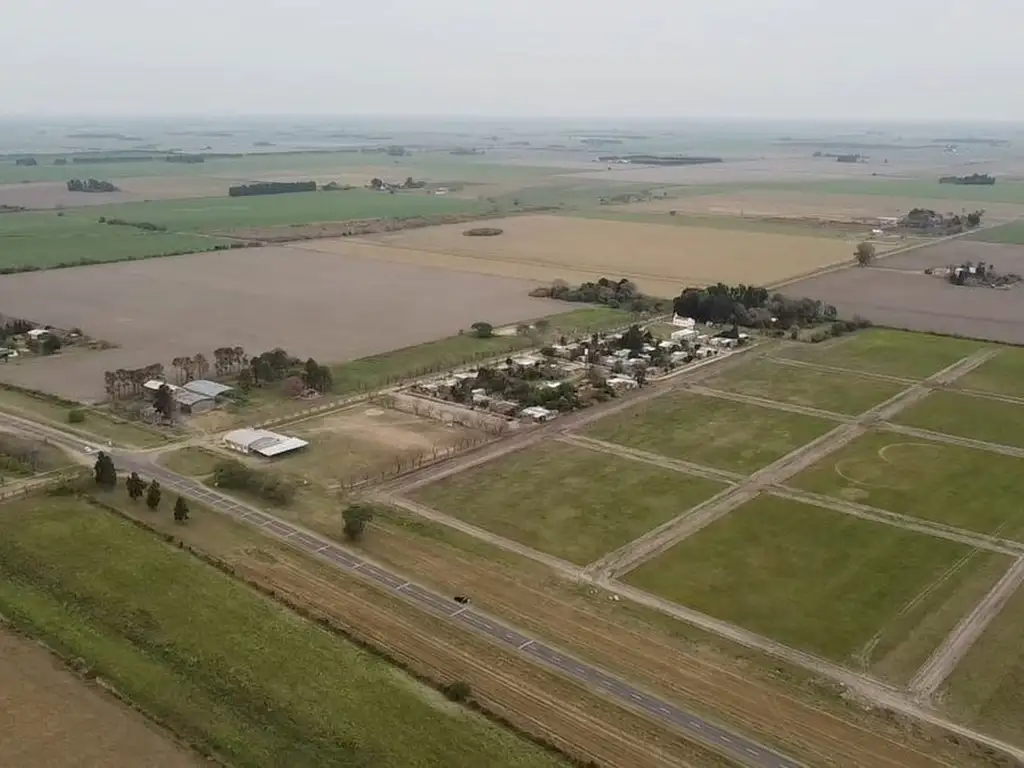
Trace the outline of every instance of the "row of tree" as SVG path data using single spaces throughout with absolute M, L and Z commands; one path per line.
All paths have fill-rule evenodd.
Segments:
M 112 400 L 127 396 L 137 396 L 141 394 L 146 381 L 163 378 L 164 372 L 164 366 L 158 362 L 150 365 L 135 369 L 120 369 L 104 372 L 104 385 L 107 396 Z
M 136 472 L 132 472 L 125 482 L 127 492 L 132 501 L 136 502 L 144 496 L 146 505 L 152 510 L 159 509 L 163 496 L 163 491 L 158 481 L 154 479 L 148 485 Z M 103 452 L 100 452 L 94 465 L 94 479 L 97 486 L 107 490 L 113 490 L 116 486 L 118 481 L 116 468 L 111 457 Z M 173 512 L 175 521 L 182 523 L 187 522 L 190 516 L 190 508 L 184 497 L 179 495 L 174 503 Z
M 316 191 L 317 186 L 315 181 L 297 181 L 295 182 L 257 182 L 229 187 L 228 194 L 232 197 L 268 195 Z
M 634 283 L 625 278 L 615 281 L 602 277 L 596 282 L 585 282 L 572 289 L 566 281 L 557 280 L 549 287 L 540 287 L 530 292 L 530 296 L 573 302 L 600 304 L 615 308 L 625 309 L 634 312 L 659 312 L 667 310 L 667 302 L 641 293 Z
M 105 180 L 99 180 L 92 178 L 86 180 L 78 179 L 72 179 L 66 182 L 67 191 L 74 192 L 101 193 L 116 192 L 120 190 L 112 182 Z

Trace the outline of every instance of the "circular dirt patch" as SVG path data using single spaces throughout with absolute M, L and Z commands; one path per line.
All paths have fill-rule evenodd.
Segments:
M 501 235 L 504 229 L 498 228 L 480 227 L 482 228 L 474 228 L 463 231 L 463 236 L 478 237 L 489 237 Z
M 844 459 L 834 463 L 834 471 L 847 482 L 862 489 L 885 489 L 904 490 L 919 485 L 922 477 L 929 473 L 928 466 L 941 461 L 941 448 L 932 443 L 916 442 L 898 442 L 887 445 L 878 450 L 877 456 L 880 461 L 869 459 Z M 852 488 L 842 495 L 853 499 L 863 495 Z

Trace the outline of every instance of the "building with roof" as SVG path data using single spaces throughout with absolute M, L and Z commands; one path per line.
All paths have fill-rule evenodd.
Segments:
M 308 446 L 308 442 L 294 437 L 289 437 L 265 430 L 257 429 L 243 428 L 226 433 L 222 440 L 224 447 L 240 453 L 259 455 L 268 458 L 279 456 Z
M 186 383 L 183 387 L 184 389 L 202 396 L 215 399 L 219 398 L 228 392 L 233 391 L 232 387 L 216 382 L 210 380 L 198 379 Z
M 216 407 L 217 403 L 215 397 L 206 395 L 192 390 L 186 387 L 181 387 L 159 379 L 150 379 L 143 384 L 144 388 L 154 393 L 158 392 L 161 387 L 166 385 L 170 390 L 174 401 L 182 413 L 195 414 L 206 412 Z

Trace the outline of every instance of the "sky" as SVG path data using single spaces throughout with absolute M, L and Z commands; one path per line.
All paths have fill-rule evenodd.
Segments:
M 545 0 L 363 0 L 9 0 L 0 23 L 0 116 L 108 115 L 113 116 L 280 114 L 550 117 L 962 120 L 1024 121 L 1019 75 L 1024 72 L 1024 2 L 1013 0 Z

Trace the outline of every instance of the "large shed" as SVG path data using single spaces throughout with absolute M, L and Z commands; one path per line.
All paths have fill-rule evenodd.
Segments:
M 211 380 L 200 379 L 186 382 L 183 388 L 191 392 L 207 397 L 216 399 L 233 390 L 232 387 Z
M 270 458 L 297 450 L 308 446 L 308 442 L 299 438 L 289 437 L 268 431 L 259 429 L 244 428 L 225 433 L 222 441 L 225 447 L 241 453 L 255 454 Z

